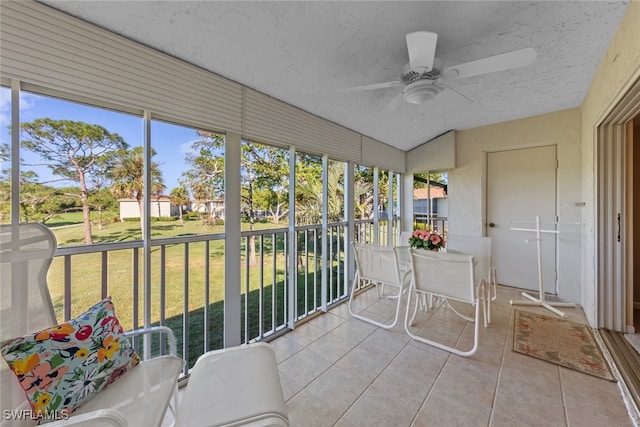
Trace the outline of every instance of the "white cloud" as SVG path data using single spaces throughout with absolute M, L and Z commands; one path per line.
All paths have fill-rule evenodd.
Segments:
M 7 88 L 2 88 L 0 91 L 0 125 L 10 125 L 11 109 L 11 91 Z M 20 111 L 26 111 L 32 108 L 40 97 L 39 96 L 22 92 L 19 99 Z
M 192 153 L 193 152 L 192 145 L 195 142 L 199 140 L 193 140 L 191 141 L 185 142 L 179 145 L 179 151 L 184 154 Z
M 35 104 L 37 100 L 39 100 L 41 97 L 37 95 L 32 94 L 20 93 L 20 111 L 23 111 L 31 109 Z

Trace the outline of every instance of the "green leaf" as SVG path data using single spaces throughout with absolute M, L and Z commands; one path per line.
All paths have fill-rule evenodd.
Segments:
M 57 352 L 50 360 L 51 368 L 53 369 L 61 365 L 65 362 L 63 357 L 58 353 Z
M 17 353 L 24 353 L 29 352 L 34 346 L 35 348 L 36 343 L 28 341 L 24 341 L 22 342 L 17 344 L 11 347 L 10 347 L 8 351 L 4 352 L 4 354 Z
M 48 406 L 48 410 L 51 412 L 56 410 L 59 407 L 63 400 L 61 395 L 55 394 L 53 398 Z

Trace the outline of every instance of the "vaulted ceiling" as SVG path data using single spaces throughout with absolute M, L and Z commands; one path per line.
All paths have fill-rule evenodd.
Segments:
M 627 8 L 628 1 L 550 1 L 536 2 L 514 1 L 383 1 L 373 2 L 351 1 L 268 1 L 103 1 L 43 0 L 44 3 L 148 46 L 213 72 L 400 149 L 408 150 L 450 129 L 462 130 L 579 106 L 583 101 L 595 72 Z M 339 89 L 366 84 L 399 80 L 404 64 L 409 61 L 405 37 L 407 33 L 423 30 L 438 33 L 436 56 L 447 67 L 527 47 L 536 48 L 537 57 L 533 64 L 520 68 L 450 81 L 448 85 L 454 90 L 445 90 L 427 103 L 415 105 L 402 102 L 394 109 L 385 109 L 402 90 L 401 86 L 356 93 L 342 93 Z

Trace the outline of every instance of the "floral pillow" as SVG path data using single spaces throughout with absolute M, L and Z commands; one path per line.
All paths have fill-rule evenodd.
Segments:
M 48 329 L 36 332 L 5 342 L 0 349 L 0 352 L 18 379 L 27 396 L 33 410 L 39 417 L 41 423 L 53 420 L 50 415 L 65 416 L 70 414 L 78 407 L 92 398 L 100 391 L 125 373 L 127 369 L 140 363 L 139 357 L 123 334 L 123 329 L 115 314 L 114 305 L 109 297 L 92 307 L 77 318 Z

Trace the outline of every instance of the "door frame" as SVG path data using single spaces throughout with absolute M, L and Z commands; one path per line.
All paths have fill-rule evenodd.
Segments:
M 626 332 L 633 329 L 633 315 L 629 318 L 629 304 L 632 304 L 632 292 L 628 267 L 633 262 L 629 257 L 633 254 L 631 238 L 632 223 L 628 222 L 626 217 L 629 212 L 628 184 L 627 145 L 627 123 L 640 114 L 640 77 L 621 98 L 616 105 L 612 107 L 596 127 L 596 143 L 594 147 L 595 165 L 595 193 L 596 197 L 595 216 L 595 233 L 596 261 L 595 266 L 596 292 L 596 326 L 619 332 Z

